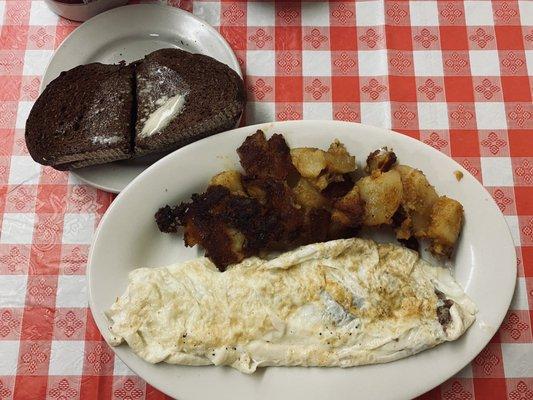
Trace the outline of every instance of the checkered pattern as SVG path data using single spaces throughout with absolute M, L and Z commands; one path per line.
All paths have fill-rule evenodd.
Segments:
M 244 120 L 248 124 L 265 121 L 310 118 L 351 120 L 391 128 L 421 140 L 457 160 L 487 187 L 505 216 L 514 238 L 518 259 L 518 283 L 511 309 L 498 333 L 476 359 L 459 374 L 421 398 L 430 399 L 533 399 L 533 107 L 532 103 L 533 47 L 533 0 L 506 1 L 400 0 L 284 2 L 246 1 L 168 1 L 172 5 L 188 9 L 218 28 L 233 47 L 245 72 L 249 103 Z M 23 136 L 25 120 L 37 96 L 41 77 L 54 50 L 77 25 L 51 14 L 42 1 L 0 0 L 0 399 L 72 399 L 76 398 L 163 399 L 162 395 L 133 374 L 104 343 L 87 308 L 85 271 L 88 249 L 94 228 L 114 197 L 79 183 L 72 175 L 35 164 L 28 155 Z

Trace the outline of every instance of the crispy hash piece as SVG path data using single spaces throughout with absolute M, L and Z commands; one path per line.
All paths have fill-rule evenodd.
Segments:
M 333 142 L 327 151 L 315 148 L 289 148 L 281 135 L 275 134 L 268 141 L 261 130 L 246 138 L 237 151 L 245 174 L 232 170 L 221 172 L 212 178 L 205 193 L 193 195 L 190 202 L 173 207 L 165 206 L 155 214 L 156 222 L 162 232 L 176 232 L 183 226 L 185 244 L 189 246 L 200 245 L 206 250 L 206 254 L 221 270 L 248 257 L 275 250 L 283 251 L 302 245 L 356 235 L 361 226 L 379 226 L 388 225 L 394 228 L 398 240 L 409 248 L 418 249 L 418 239 L 429 239 L 431 251 L 436 255 L 450 256 L 462 228 L 463 212 L 461 204 L 445 196 L 439 197 L 422 172 L 405 165 L 398 165 L 396 156 L 392 150 L 384 148 L 372 152 L 367 159 L 365 170 L 369 175 L 354 182 L 353 174 L 357 167 L 355 157 L 350 155 L 343 144 L 338 141 Z
M 240 162 L 247 176 L 252 177 L 266 178 L 269 177 L 278 180 L 286 180 L 290 175 L 295 173 L 295 168 L 291 161 L 290 150 L 285 141 L 282 135 L 275 134 L 267 141 L 263 132 L 259 130 L 254 134 L 248 137 L 237 150 L 237 152 L 240 158 Z
M 396 163 L 397 159 L 395 153 L 391 151 L 390 152 L 386 146 L 369 154 L 367 158 L 367 164 L 365 170 L 367 173 L 371 173 L 376 170 L 383 172 L 389 171 Z

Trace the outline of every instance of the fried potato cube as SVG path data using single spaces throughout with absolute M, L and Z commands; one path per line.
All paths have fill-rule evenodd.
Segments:
M 400 206 L 394 215 L 392 219 L 392 226 L 394 227 L 397 239 L 402 240 L 409 240 L 412 236 L 412 221 L 409 215 L 404 209 L 402 205 Z
M 404 192 L 403 193 L 403 203 L 407 211 L 429 206 L 431 208 L 432 204 L 437 200 L 438 196 L 433 186 L 429 182 L 423 172 L 406 165 L 399 165 L 393 169 L 400 173 Z
M 428 238 L 432 241 L 430 249 L 436 254 L 448 256 L 450 255 L 457 240 L 462 226 L 464 213 L 462 205 L 457 201 L 442 195 L 433 205 L 428 232 Z
M 323 172 L 318 178 L 311 179 L 307 179 L 314 187 L 320 191 L 324 190 L 330 183 L 337 182 L 342 182 L 344 179 L 342 175 L 334 173 L 327 172 Z
M 335 140 L 330 146 L 328 150 L 325 154 L 327 165 L 329 171 L 334 173 L 341 174 L 349 173 L 355 171 L 357 167 L 355 157 L 350 155 L 343 144 L 339 141 Z
M 371 175 L 360 179 L 357 183 L 361 199 L 364 203 L 364 211 L 363 222 L 365 225 L 372 226 L 391 223 L 391 219 L 400 205 L 402 198 L 402 183 L 399 172 L 392 170 L 384 173 L 376 171 Z
M 232 170 L 228 170 L 220 173 L 212 177 L 209 186 L 218 185 L 223 186 L 230 190 L 231 193 L 236 194 L 244 195 L 244 189 L 242 185 L 241 175 L 238 171 Z
M 308 180 L 304 178 L 300 178 L 296 186 L 292 189 L 295 195 L 297 203 L 306 208 L 319 208 L 323 207 L 327 204 L 327 200 Z
M 235 229 L 231 228 L 226 228 L 226 231 L 230 239 L 231 243 L 231 249 L 235 254 L 239 254 L 240 255 L 243 251 L 245 241 L 245 237 L 242 233 Z
M 256 185 L 252 184 L 248 184 L 246 188 L 247 193 L 249 196 L 254 198 L 258 200 L 261 204 L 265 204 L 267 199 L 266 197 L 266 193 L 263 189 Z
M 291 150 L 291 158 L 293 164 L 301 175 L 306 178 L 317 178 L 323 170 L 327 167 L 327 163 L 324 151 L 316 148 L 296 148 Z
M 398 165 L 393 169 L 400 173 L 403 189 L 403 193 L 402 206 L 411 219 L 413 233 L 418 237 L 423 237 L 427 234 L 427 230 L 429 225 L 431 212 L 433 205 L 438 198 L 438 195 L 433 187 L 428 181 L 423 172 L 406 165 Z
M 338 182 L 343 180 L 343 174 L 350 173 L 356 170 L 356 163 L 355 158 L 348 153 L 344 145 L 336 139 L 330 146 L 327 152 L 316 148 L 298 148 L 291 150 L 291 157 L 294 165 L 300 174 L 302 176 L 319 191 L 324 190 L 331 182 Z
M 242 180 L 243 186 L 245 191 L 247 195 L 258 200 L 262 205 L 266 204 L 267 200 L 267 194 L 264 187 L 261 185 L 262 179 L 253 179 L 249 178 L 245 175 Z
M 347 212 L 351 214 L 361 214 L 363 210 L 361 196 L 360 191 L 358 186 L 354 185 L 354 187 L 346 194 L 341 198 L 334 203 L 334 208 Z
M 331 220 L 336 232 L 338 232 L 347 227 L 354 225 L 352 220 L 351 215 L 343 211 L 337 209 L 333 209 L 331 213 Z
M 365 171 L 368 173 L 378 170 L 382 172 L 386 172 L 390 170 L 395 164 L 397 160 L 395 153 L 387 148 L 388 147 L 384 147 L 369 154 L 366 161 L 366 166 Z
M 346 195 L 336 201 L 333 206 L 332 215 L 332 222 L 338 225 L 336 228 L 353 228 L 361 225 L 364 212 L 364 205 L 361 199 L 358 186 L 354 186 Z

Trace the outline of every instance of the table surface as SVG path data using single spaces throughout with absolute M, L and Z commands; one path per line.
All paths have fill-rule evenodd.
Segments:
M 518 276 L 516 292 L 510 310 L 498 333 L 476 359 L 457 375 L 422 397 L 430 399 L 533 399 L 533 108 L 532 104 L 533 62 L 533 1 L 410 1 L 394 0 L 314 2 L 181 1 L 169 0 L 168 4 L 187 9 L 217 27 L 235 50 L 246 76 L 248 102 L 245 123 L 293 119 L 341 119 L 390 128 L 419 139 L 457 160 L 490 191 L 506 218 L 516 244 Z M 29 157 L 23 136 L 25 121 L 38 92 L 44 69 L 60 42 L 79 25 L 53 15 L 42 1 L 0 1 L 0 321 L 0 399 L 73 399 L 77 398 L 158 399 L 166 397 L 133 374 L 113 353 L 101 338 L 88 309 L 85 269 L 92 233 L 114 196 L 84 185 L 69 174 L 38 165 Z

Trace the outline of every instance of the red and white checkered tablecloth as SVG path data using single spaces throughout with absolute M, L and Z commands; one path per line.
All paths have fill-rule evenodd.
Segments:
M 506 1 L 402 0 L 283 2 L 248 1 L 168 1 L 189 10 L 218 28 L 234 49 L 245 73 L 249 101 L 244 122 L 248 123 L 292 119 L 340 119 L 387 127 L 419 139 L 456 159 L 486 186 L 504 214 L 513 235 L 519 260 L 517 288 L 510 310 L 500 330 L 479 356 L 456 376 L 422 397 L 426 399 L 533 399 L 533 107 L 532 103 L 533 63 L 533 0 Z M 79 183 L 72 175 L 33 163 L 26 150 L 24 139 L 24 122 L 37 95 L 44 70 L 55 49 L 77 25 L 53 15 L 42 1 L 0 0 L 0 399 L 161 399 L 166 397 L 145 383 L 116 358 L 99 334 L 87 306 L 85 267 L 92 233 L 114 196 Z

